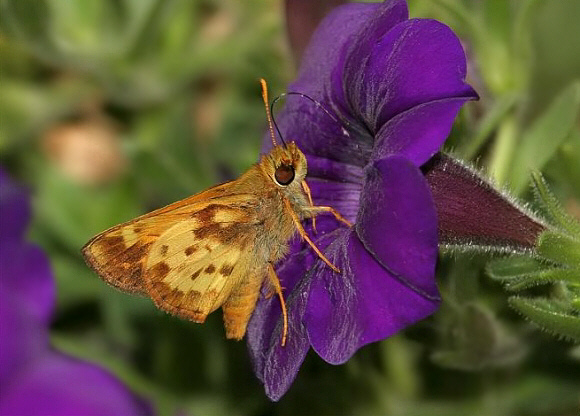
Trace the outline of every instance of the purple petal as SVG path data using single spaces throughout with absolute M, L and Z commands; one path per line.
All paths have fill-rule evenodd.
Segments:
M 28 192 L 24 188 L 19 186 L 9 178 L 8 174 L 0 167 L 0 232 L 2 236 L 0 242 L 2 245 L 9 240 L 18 240 L 23 238 L 30 218 L 30 208 Z
M 395 156 L 377 162 L 367 171 L 367 180 L 362 192 L 361 208 L 355 231 L 343 231 L 325 251 L 329 258 L 342 272 L 338 275 L 319 263 L 314 270 L 305 318 L 311 345 L 324 360 L 336 364 L 344 362 L 361 346 L 387 337 L 406 326 L 432 313 L 439 303 L 439 295 L 435 284 L 434 273 L 437 251 L 437 229 L 435 211 L 428 187 L 421 173 L 412 163 L 401 157 Z
M 308 336 L 302 322 L 308 288 L 308 279 L 302 278 L 306 269 L 315 261 L 314 255 L 307 249 L 291 256 L 277 272 L 279 278 L 284 289 L 286 305 L 288 312 L 288 330 L 286 346 L 282 347 L 282 315 L 278 297 L 274 296 L 269 299 L 260 299 L 249 323 L 247 331 L 247 337 L 249 352 L 253 362 L 255 373 L 264 384 L 265 390 L 269 398 L 275 401 L 279 400 L 288 389 L 296 376 L 309 348 Z
M 139 415 L 150 413 L 146 406 L 135 398 L 119 380 L 97 366 L 52 352 L 47 352 L 32 366 L 26 369 L 12 381 L 11 385 L 3 390 L 0 405 L 0 414 L 7 415 Z
M 310 187 L 314 204 L 321 206 L 332 206 L 351 222 L 355 221 L 359 205 L 360 192 L 362 187 L 363 171 L 361 167 L 307 154 L 308 162 L 308 175 L 307 182 Z M 325 216 L 319 216 L 320 219 Z
M 371 3 L 353 3 L 335 8 L 321 23 L 312 37 L 311 42 L 307 49 L 296 81 L 289 86 L 289 90 L 306 94 L 322 103 L 326 109 L 332 112 L 338 111 L 341 119 L 352 119 L 350 112 L 343 109 L 347 106 L 343 98 L 335 95 L 342 92 L 342 80 L 333 83 L 331 75 L 339 67 L 341 72 L 344 64 L 344 52 L 361 30 L 370 20 L 379 22 L 380 27 L 387 30 L 408 17 L 407 4 L 402 0 L 393 0 L 381 4 Z M 344 121 L 338 122 L 331 118 L 313 103 L 297 96 L 289 96 L 284 112 L 276 117 L 286 141 L 296 141 L 300 148 L 306 153 L 339 161 L 344 160 L 364 167 L 365 153 L 364 146 L 360 143 L 366 133 L 363 126 L 353 122 L 348 124 L 352 132 L 350 136 L 343 134 Z M 270 137 L 265 137 L 263 151 L 267 153 L 271 148 Z M 367 134 L 366 153 L 372 146 L 372 138 Z
M 372 168 L 368 168 L 366 181 L 363 189 L 360 209 L 356 224 L 356 231 L 361 241 L 376 260 L 396 275 L 400 276 L 409 287 L 429 298 L 438 299 L 438 292 L 434 279 L 435 265 L 438 253 L 437 220 L 434 204 L 429 187 L 421 171 L 410 162 L 401 156 L 393 156 L 374 163 Z
M 288 332 L 286 346 L 281 346 L 283 322 L 279 300 L 274 296 L 269 299 L 260 299 L 249 323 L 247 333 L 247 338 L 250 355 L 252 359 L 255 373 L 264 384 L 266 393 L 271 400 L 277 401 L 284 395 L 294 380 L 310 346 L 307 333 L 303 323 L 303 317 L 306 306 L 311 278 L 310 274 L 313 266 L 322 262 L 310 247 L 301 242 L 293 241 L 295 255 L 288 256 L 282 265 L 276 272 L 284 289 L 284 293 L 288 314 Z M 325 250 L 329 243 L 335 239 L 343 229 L 337 230 L 335 220 L 323 219 L 317 228 L 319 235 L 315 240 L 317 245 L 321 250 Z M 328 228 L 336 231 L 328 233 L 324 231 Z M 311 229 L 307 227 L 308 234 L 313 235 Z
M 30 218 L 30 204 L 28 192 L 10 179 L 4 170 L 0 168 L 0 288 L 3 294 L 17 302 L 20 308 L 27 311 L 32 319 L 39 319 L 43 324 L 48 324 L 54 306 L 55 288 L 50 266 L 47 258 L 41 250 L 34 246 L 23 242 L 24 234 Z
M 440 149 L 451 130 L 453 122 L 460 108 L 468 98 L 448 98 L 438 101 L 434 101 L 414 107 L 396 116 L 383 125 L 376 137 L 376 142 L 371 159 L 378 160 L 392 154 L 400 154 L 418 166 L 422 165 Z
M 309 0 L 286 0 L 286 18 L 288 35 L 295 62 L 300 62 L 303 53 L 310 40 L 312 34 L 324 16 L 335 7 L 346 2 L 346 0 L 319 0 L 315 1 Z
M 409 16 L 405 0 L 392 0 L 382 4 L 364 3 L 353 3 L 335 8 L 321 23 L 312 36 L 311 41 L 304 54 L 303 61 L 296 81 L 290 86 L 289 90 L 305 93 L 320 101 L 325 100 L 324 91 L 329 92 L 333 89 L 329 76 L 335 67 L 343 65 L 339 60 L 341 59 L 342 49 L 350 43 L 352 36 L 357 36 L 361 29 L 366 26 L 371 18 L 379 22 L 386 31 Z
M 330 363 L 337 364 L 345 362 L 360 346 L 359 342 L 364 330 L 364 325 L 361 321 L 362 315 L 359 315 L 360 298 L 355 276 L 352 275 L 348 246 L 351 236 L 355 232 L 346 229 L 341 232 L 340 237 L 335 240 L 325 252 L 330 261 L 340 269 L 342 273 L 337 273 L 329 269 L 327 265 L 321 263 L 311 270 L 312 278 L 306 311 L 304 318 L 311 344 L 317 353 L 325 360 Z
M 325 181 L 314 178 L 307 181 L 310 187 L 314 204 L 321 206 L 332 206 L 348 220 L 354 224 L 356 217 L 358 211 L 361 186 L 360 184 L 334 182 L 330 181 Z M 318 232 L 321 230 L 318 226 L 322 219 L 331 217 L 333 218 L 331 214 L 322 214 L 316 218 Z M 338 223 L 334 220 L 332 230 L 337 227 Z
M 377 18 L 369 24 L 356 39 L 348 53 L 342 74 L 338 73 L 333 76 L 340 78 L 348 102 L 357 116 L 361 118 L 372 133 L 377 133 L 387 121 L 399 114 L 419 105 L 449 98 L 461 97 L 465 100 L 478 97 L 472 88 L 465 83 L 466 69 L 466 58 L 458 38 L 447 26 L 434 20 L 422 19 L 413 19 L 402 22 L 391 28 L 384 28 Z M 437 147 L 441 146 L 446 137 L 441 136 Z M 400 147 L 394 143 L 386 146 Z M 389 141 L 397 140 L 396 136 Z
M 46 326 L 28 312 L 23 306 L 20 301 L 2 288 L 0 291 L 0 334 L 1 338 L 0 347 L 0 385 L 4 388 L 13 381 L 19 369 L 29 366 L 34 359 L 48 347 L 48 334 Z
M 55 286 L 48 259 L 41 249 L 31 244 L 20 242 L 7 242 L 2 238 L 2 245 L 0 253 L 0 273 L 1 291 L 18 302 L 19 308 L 27 311 L 31 319 L 37 320 L 47 326 L 50 321 L 55 302 Z

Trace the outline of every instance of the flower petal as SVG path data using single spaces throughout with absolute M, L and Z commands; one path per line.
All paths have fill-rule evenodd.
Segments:
M 340 238 L 336 238 L 325 252 L 333 263 L 342 270 L 340 274 L 333 272 L 323 265 L 317 264 L 313 271 L 307 308 L 304 319 L 312 346 L 323 359 L 334 364 L 342 363 L 349 359 L 356 350 L 365 344 L 385 338 L 432 313 L 438 305 L 439 299 L 434 277 L 434 271 L 437 253 L 437 233 L 435 211 L 427 185 L 419 170 L 410 162 L 398 155 L 375 163 L 368 171 L 367 178 L 362 194 L 362 206 L 355 230 L 344 230 Z
M 15 299 L 21 309 L 26 310 L 30 315 L 30 319 L 40 320 L 43 324 L 48 324 L 54 307 L 55 297 L 55 287 L 47 256 L 38 248 L 22 241 L 30 218 L 30 198 L 28 192 L 22 187 L 13 182 L 0 167 L 0 286 L 2 293 L 11 299 Z
M 48 347 L 48 332 L 46 326 L 33 316 L 24 308 L 17 298 L 13 298 L 10 294 L 1 289 L 0 294 L 0 328 L 2 335 L 2 340 L 0 343 L 0 385 L 4 388 L 14 381 L 15 376 L 20 369 L 27 366 L 43 351 Z
M 364 166 L 366 158 L 372 148 L 373 140 L 363 126 L 353 120 L 351 113 L 344 109 L 348 107 L 342 94 L 342 80 L 334 81 L 332 75 L 338 68 L 341 74 L 346 52 L 351 41 L 370 20 L 377 21 L 381 29 L 388 29 L 408 18 L 408 10 L 405 0 L 395 0 L 382 3 L 353 3 L 338 7 L 331 12 L 321 23 L 313 36 L 310 44 L 306 51 L 296 81 L 289 86 L 288 90 L 305 94 L 320 102 L 326 110 L 334 114 L 332 118 L 315 104 L 301 97 L 289 96 L 283 113 L 275 117 L 286 141 L 295 141 L 303 152 L 338 161 L 346 161 L 354 165 Z M 264 136 L 263 152 L 268 152 L 272 147 L 269 136 Z M 345 131 L 344 126 L 349 126 L 350 134 Z
M 315 261 L 314 256 L 307 249 L 292 255 L 277 272 L 285 293 L 288 316 L 288 330 L 286 346 L 281 347 L 283 322 L 279 300 L 277 296 L 273 296 L 269 299 L 261 299 L 253 313 L 247 329 L 247 341 L 255 372 L 258 377 L 264 384 L 266 393 L 270 399 L 277 401 L 288 389 L 296 376 L 310 346 L 302 320 L 306 300 L 308 279 L 302 278 L 307 267 Z
M 0 274 L 1 290 L 12 298 L 18 300 L 19 308 L 27 310 L 29 317 L 47 325 L 51 318 L 55 302 L 55 293 L 56 289 L 48 259 L 41 249 L 31 244 L 20 242 L 2 241 L 2 248 L 0 252 Z
M 356 224 L 356 231 L 362 243 L 378 262 L 394 274 L 400 277 L 407 286 L 429 298 L 439 299 L 438 291 L 434 279 L 435 265 L 438 253 L 437 220 L 435 208 L 429 187 L 421 171 L 402 156 L 392 156 L 376 162 L 367 171 L 367 177 L 362 191 L 361 206 Z
M 284 395 L 294 380 L 310 346 L 306 329 L 303 324 L 303 318 L 307 302 L 312 271 L 315 264 L 323 264 L 310 247 L 295 239 L 293 243 L 295 254 L 287 257 L 277 272 L 278 276 L 283 287 L 288 314 L 288 330 L 286 346 L 281 346 L 283 322 L 279 300 L 274 296 L 269 299 L 260 299 L 249 323 L 247 333 L 249 352 L 253 362 L 255 373 L 264 384 L 266 393 L 270 399 L 277 401 Z M 345 228 L 336 230 L 336 223 L 330 224 L 331 219 L 323 221 L 322 228 L 329 228 L 336 231 L 326 233 L 322 230 L 315 242 L 319 248 L 324 251 L 330 242 L 336 239 Z
M 344 217 L 352 223 L 356 221 L 356 216 L 358 211 L 361 185 L 357 184 L 335 182 L 329 181 L 325 181 L 314 178 L 307 181 L 310 187 L 314 204 L 318 206 L 331 206 L 337 210 Z M 317 230 L 319 233 L 322 228 L 318 227 L 323 218 L 335 218 L 330 214 L 323 214 L 318 216 L 316 220 L 317 224 Z M 340 223 L 333 221 L 331 229 L 335 229 Z
M 404 21 L 391 28 L 383 28 L 379 19 L 375 19 L 364 29 L 350 49 L 344 67 L 344 73 L 334 75 L 340 78 L 347 101 L 357 116 L 361 118 L 372 133 L 377 133 L 387 121 L 399 114 L 419 105 L 448 98 L 462 97 L 466 100 L 478 97 L 473 89 L 465 83 L 466 69 L 466 58 L 458 38 L 447 26 L 434 20 L 424 19 L 412 19 Z M 446 137 L 440 137 L 440 146 Z
M 127 388 L 117 379 L 107 372 L 92 364 L 84 362 L 53 352 L 48 352 L 33 365 L 21 373 L 3 393 L 2 401 L 0 401 L 0 414 L 7 415 L 124 415 L 140 415 L 152 413 L 143 403 L 137 400 Z
M 9 178 L 8 174 L 0 167 L 0 229 L 2 233 L 2 244 L 9 240 L 18 240 L 23 238 L 30 218 L 30 208 L 28 192 L 24 188 L 19 186 Z
M 376 136 L 376 142 L 371 159 L 378 160 L 392 154 L 398 154 L 404 156 L 417 166 L 422 165 L 438 152 L 449 134 L 454 120 L 460 108 L 468 98 L 449 98 L 420 105 L 397 115 L 382 126 Z
M 335 8 L 320 24 L 312 36 L 311 41 L 304 54 L 302 63 L 296 81 L 290 86 L 289 90 L 305 93 L 320 101 L 325 99 L 323 93 L 332 91 L 335 87 L 330 85 L 331 81 L 329 76 L 336 67 L 342 65 L 340 61 L 343 49 L 351 40 L 352 36 L 357 36 L 361 29 L 369 24 L 371 18 L 386 31 L 409 16 L 405 0 L 392 0 L 381 4 L 365 3 L 353 3 Z
M 289 42 L 292 50 L 295 62 L 300 62 L 302 55 L 310 40 L 312 34 L 327 13 L 339 5 L 346 3 L 346 0 L 319 0 L 314 2 L 310 0 L 288 0 L 286 3 L 286 19 Z

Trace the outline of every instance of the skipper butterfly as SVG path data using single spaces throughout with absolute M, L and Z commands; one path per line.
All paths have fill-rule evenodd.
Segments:
M 283 331 L 281 345 L 285 346 L 288 328 L 286 308 L 281 286 L 273 265 L 287 254 L 289 240 L 297 232 L 333 271 L 339 271 L 315 245 L 304 230 L 301 221 L 324 212 L 332 213 L 337 219 L 350 226 L 349 222 L 330 206 L 313 206 L 310 190 L 305 180 L 307 173 L 307 159 L 294 142 L 281 145 L 276 143 L 268 101 L 266 81 L 261 78 L 262 94 L 274 148 L 236 180 L 212 187 L 200 193 L 111 228 L 92 238 L 82 249 L 85 260 L 106 282 L 123 291 L 150 296 L 157 307 L 170 313 L 200 323 L 204 322 L 209 313 L 222 306 L 226 337 L 239 340 L 245 335 L 247 325 L 264 284 L 279 296 L 283 317 Z

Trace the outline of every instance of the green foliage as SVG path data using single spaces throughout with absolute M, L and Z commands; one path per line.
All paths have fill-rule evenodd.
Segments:
M 511 187 L 516 193 L 520 193 L 528 183 L 527 178 L 529 172 L 542 169 L 546 162 L 552 158 L 565 140 L 569 138 L 574 127 L 579 122 L 580 106 L 580 81 L 575 81 L 556 97 L 549 107 L 537 119 L 527 130 L 522 133 L 517 151 L 514 155 L 511 171 L 508 178 Z
M 569 216 L 548 189 L 546 183 L 539 174 L 534 174 L 534 188 L 536 197 L 543 210 L 553 222 L 553 229 L 544 231 L 538 239 L 537 250 L 538 260 L 527 256 L 499 259 L 488 264 L 488 271 L 493 278 L 504 282 L 509 291 L 519 291 L 540 285 L 553 285 L 550 297 L 534 298 L 515 296 L 509 298 L 510 305 L 525 317 L 549 332 L 580 342 L 580 311 L 578 307 L 580 298 L 580 223 Z

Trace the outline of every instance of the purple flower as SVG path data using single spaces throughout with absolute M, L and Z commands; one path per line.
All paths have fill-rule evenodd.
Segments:
M 286 347 L 281 346 L 281 307 L 274 298 L 260 300 L 248 328 L 248 343 L 256 372 L 271 399 L 276 401 L 287 391 L 311 346 L 328 363 L 343 364 L 362 346 L 385 338 L 433 313 L 440 301 L 434 275 L 438 246 L 437 212 L 429 185 L 420 167 L 439 151 L 462 104 L 478 95 L 465 83 L 466 61 L 459 40 L 448 27 L 434 20 L 409 18 L 406 2 L 395 0 L 379 4 L 354 3 L 336 8 L 319 26 L 305 52 L 298 77 L 288 90 L 306 94 L 323 104 L 340 122 L 335 120 L 311 102 L 296 96 L 289 96 L 285 109 L 276 116 L 286 141 L 294 140 L 308 158 L 308 179 L 315 205 L 331 205 L 354 224 L 352 230 L 342 226 L 329 215 L 317 218 L 317 233 L 309 230 L 317 245 L 342 272 L 337 274 L 319 260 L 309 247 L 297 241 L 286 259 L 278 265 L 277 272 L 284 287 L 288 310 L 289 330 Z M 265 151 L 271 146 L 266 138 Z
M 0 351 L 0 383 L 2 390 L 0 398 L 0 415 L 35 415 L 39 414 L 62 415 L 132 415 L 149 413 L 149 409 L 132 395 L 120 381 L 98 366 L 81 361 L 52 350 L 49 346 L 48 329 L 55 302 L 55 286 L 47 256 L 37 247 L 23 240 L 30 217 L 29 194 L 9 179 L 5 172 L 0 169 L 0 328 L 1 332 Z

